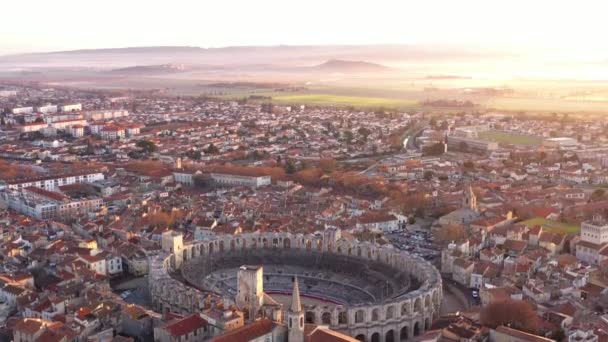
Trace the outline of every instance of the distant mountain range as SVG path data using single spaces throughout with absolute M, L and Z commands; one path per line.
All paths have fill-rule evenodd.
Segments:
M 117 74 L 125 75 L 140 74 L 166 74 L 170 73 L 183 72 L 190 69 L 183 64 L 163 64 L 161 65 L 155 65 L 137 66 L 122 68 L 114 69 L 110 70 L 110 73 Z
M 362 61 L 338 60 L 336 59 L 332 59 L 325 62 L 314 67 L 313 68 L 320 71 L 333 72 L 341 72 L 345 73 L 360 72 L 377 72 L 390 71 L 391 68 L 384 66 L 380 64 Z
M 372 71 L 387 70 L 385 66 L 404 62 L 411 63 L 422 61 L 476 61 L 486 58 L 490 59 L 514 56 L 511 52 L 483 51 L 474 48 L 450 46 L 394 45 L 335 45 L 313 46 L 246 46 L 240 47 L 206 48 L 183 46 L 161 46 L 79 50 L 0 56 L 0 66 L 5 67 L 28 68 L 90 68 L 110 70 L 133 67 L 183 64 L 191 66 L 225 66 L 232 67 L 246 65 L 270 65 L 274 67 L 293 68 L 311 67 L 319 70 Z

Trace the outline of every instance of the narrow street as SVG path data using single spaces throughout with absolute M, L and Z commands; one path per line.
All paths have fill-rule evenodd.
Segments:
M 440 312 L 441 315 L 445 315 L 450 313 L 466 311 L 466 310 L 471 307 L 466 293 L 462 293 L 462 290 L 455 286 L 444 281 L 443 286 L 443 300 Z

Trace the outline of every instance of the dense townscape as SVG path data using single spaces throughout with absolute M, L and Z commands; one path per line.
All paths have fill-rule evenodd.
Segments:
M 580 341 L 608 341 L 608 119 L 574 119 L 568 114 L 510 114 L 461 106 L 457 112 L 402 112 L 393 110 L 269 103 L 262 100 L 164 96 L 153 92 L 84 90 L 8 84 L 0 87 L 0 340 L 12 341 L 295 341 Z

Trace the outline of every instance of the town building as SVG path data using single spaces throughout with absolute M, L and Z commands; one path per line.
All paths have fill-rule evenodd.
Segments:
M 211 173 L 210 175 L 212 180 L 219 185 L 224 186 L 244 186 L 254 188 L 265 186 L 271 184 L 271 176 L 245 176 L 232 174 L 216 173 Z

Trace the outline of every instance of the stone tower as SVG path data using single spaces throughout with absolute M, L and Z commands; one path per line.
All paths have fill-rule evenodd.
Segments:
M 237 294 L 235 300 L 237 306 L 245 313 L 246 319 L 254 321 L 259 310 L 263 304 L 263 266 L 258 266 L 244 265 L 239 268 L 237 275 Z
M 287 316 L 288 320 L 288 342 L 304 342 L 304 312 L 301 305 L 299 289 L 297 275 L 294 279 L 292 297 L 292 301 Z
M 463 199 L 463 208 L 471 209 L 472 210 L 477 211 L 477 198 L 475 194 L 471 185 L 470 183 L 465 191 L 465 196 Z
M 162 234 L 161 243 L 162 250 L 165 252 L 172 253 L 174 256 L 175 267 L 180 268 L 183 260 L 183 235 L 178 232 L 170 230 L 165 232 Z

